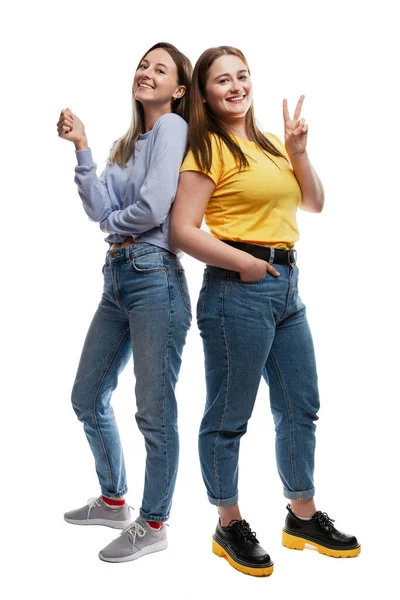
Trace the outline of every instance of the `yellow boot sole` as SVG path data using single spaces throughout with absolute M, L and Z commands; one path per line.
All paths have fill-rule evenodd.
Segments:
M 283 530 L 282 539 L 282 545 L 290 549 L 299 550 L 304 550 L 306 544 L 310 545 L 316 548 L 318 552 L 324 555 L 337 558 L 349 558 L 354 557 L 360 554 L 361 549 L 360 545 L 359 547 L 353 549 L 349 549 L 335 550 L 303 538 L 291 535 L 284 531 Z
M 220 544 L 213 538 L 212 541 L 212 549 L 213 553 L 220 557 L 225 558 L 232 567 L 241 572 L 252 576 L 261 577 L 266 577 L 271 575 L 273 571 L 273 565 L 267 567 L 257 568 L 247 566 L 240 563 L 234 560 Z

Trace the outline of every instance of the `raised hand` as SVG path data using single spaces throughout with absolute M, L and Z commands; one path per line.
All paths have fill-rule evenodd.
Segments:
M 68 108 L 61 111 L 59 120 L 57 123 L 57 128 L 59 137 L 75 143 L 75 144 L 82 145 L 87 147 L 87 140 L 84 126 L 81 120 Z
M 300 119 L 301 110 L 305 96 L 301 95 L 298 101 L 293 118 L 291 120 L 288 109 L 287 99 L 283 99 L 283 114 L 285 134 L 285 146 L 289 156 L 293 156 L 297 154 L 303 154 L 306 150 L 308 127 L 303 118 Z

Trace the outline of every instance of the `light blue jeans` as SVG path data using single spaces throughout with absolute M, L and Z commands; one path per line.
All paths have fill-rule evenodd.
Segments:
M 113 410 L 110 404 L 111 396 L 118 383 L 118 376 L 125 366 L 133 352 L 134 371 L 136 380 L 135 392 L 137 408 L 136 421 L 144 437 L 147 456 L 146 463 L 144 492 L 140 514 L 145 520 L 166 521 L 169 517 L 177 471 L 179 447 L 175 387 L 180 369 L 182 352 L 191 320 L 190 301 L 185 275 L 178 258 L 168 251 L 147 243 L 139 243 L 126 248 L 108 251 L 104 268 L 104 289 L 101 301 L 87 333 L 72 393 L 72 401 L 75 412 L 82 423 L 93 454 L 102 494 L 111 498 L 118 498 L 126 493 L 127 487 L 123 452 Z
M 268 273 L 259 282 L 251 283 L 241 282 L 239 273 L 207 265 L 197 307 L 198 324 L 204 345 L 207 394 L 206 406 L 200 429 L 199 450 L 203 477 L 210 502 L 218 506 L 233 506 L 238 500 L 238 461 L 240 438 L 246 433 L 248 421 L 251 416 L 261 377 L 265 378 L 269 386 L 271 408 L 276 430 L 276 460 L 286 499 L 308 499 L 314 496 L 313 472 L 314 468 L 315 430 L 319 400 L 315 359 L 312 339 L 306 317 L 306 310 L 298 294 L 298 268 L 294 265 L 275 265 L 281 276 L 275 277 Z M 262 477 L 262 464 L 270 459 L 261 451 L 254 455 L 254 465 Z

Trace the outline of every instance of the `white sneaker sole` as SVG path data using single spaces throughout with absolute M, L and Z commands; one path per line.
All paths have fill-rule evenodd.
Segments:
M 159 542 L 148 546 L 141 549 L 130 555 L 119 557 L 107 557 L 102 554 L 101 550 L 98 555 L 102 561 L 115 563 L 132 561 L 140 558 L 148 554 L 164 550 L 168 547 L 168 540 L 163 540 Z
M 131 523 L 131 519 L 124 521 L 115 521 L 103 519 L 91 519 L 79 520 L 71 519 L 64 517 L 65 521 L 72 524 L 81 525 L 100 525 L 110 527 L 116 529 L 123 529 Z

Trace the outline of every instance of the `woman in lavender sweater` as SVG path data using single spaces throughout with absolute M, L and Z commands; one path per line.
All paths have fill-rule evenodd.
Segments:
M 128 561 L 168 547 L 165 523 L 169 517 L 177 470 L 179 449 L 175 387 L 180 369 L 182 352 L 191 319 L 190 302 L 185 276 L 176 251 L 169 243 L 169 212 L 176 193 L 179 169 L 186 150 L 187 140 L 188 96 L 192 69 L 189 59 L 170 44 L 158 43 L 145 53 L 135 73 L 132 92 L 132 121 L 128 132 L 114 144 L 104 172 L 98 177 L 82 121 L 69 109 L 62 110 L 57 126 L 59 137 L 74 143 L 77 159 L 75 181 L 86 212 L 90 219 L 99 223 L 109 245 L 104 268 L 104 288 L 101 300 L 87 333 L 72 393 L 73 408 L 82 423 L 95 460 L 101 495 L 80 508 L 66 513 L 64 519 L 70 523 L 84 525 L 96 524 L 123 529 L 123 533 L 100 552 L 99 558 L 112 562 Z M 138 519 L 131 522 L 129 508 L 124 499 L 127 489 L 123 452 L 110 400 L 119 376 L 132 354 L 136 381 L 137 424 L 144 437 L 147 455 L 143 498 Z

